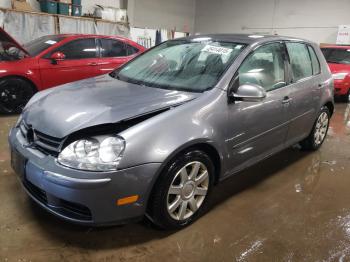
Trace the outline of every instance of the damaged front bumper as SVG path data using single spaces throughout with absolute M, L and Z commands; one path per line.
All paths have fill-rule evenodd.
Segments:
M 34 148 L 29 148 L 25 146 L 25 140 L 18 128 L 13 128 L 10 133 L 9 138 L 9 142 L 11 150 L 11 162 L 14 169 L 18 175 L 25 190 L 30 197 L 42 207 L 51 213 L 66 220 L 76 223 L 88 225 L 102 225 L 121 224 L 142 218 L 146 212 L 147 202 L 158 171 L 160 167 L 161 163 L 153 163 L 141 165 L 111 172 L 92 172 L 76 170 L 61 166 L 53 156 L 46 155 Z M 137 195 L 137 201 L 126 205 L 118 205 L 118 200 L 132 195 Z

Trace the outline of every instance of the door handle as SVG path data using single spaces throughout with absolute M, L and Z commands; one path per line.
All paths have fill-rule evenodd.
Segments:
M 87 64 L 90 66 L 97 66 L 99 64 L 96 62 L 92 62 Z
M 289 104 L 292 100 L 293 99 L 287 96 L 286 95 L 282 101 L 282 104 Z

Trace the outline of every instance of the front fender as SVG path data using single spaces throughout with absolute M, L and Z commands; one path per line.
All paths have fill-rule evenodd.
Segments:
M 126 168 L 132 166 L 148 163 L 165 163 L 179 152 L 187 148 L 197 144 L 207 144 L 214 148 L 221 156 L 225 154 L 225 136 L 227 120 L 227 111 L 221 108 L 227 103 L 222 103 L 222 99 L 227 102 L 226 94 L 220 90 L 216 89 L 215 91 L 204 94 L 198 98 L 185 104 L 169 110 L 134 126 L 120 133 L 120 134 L 126 141 L 126 146 L 123 157 L 120 162 L 119 168 Z

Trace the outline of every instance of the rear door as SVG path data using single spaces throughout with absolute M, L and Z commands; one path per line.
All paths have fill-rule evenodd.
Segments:
M 131 51 L 127 44 L 120 40 L 108 38 L 99 38 L 100 54 L 100 58 L 98 68 L 100 74 L 108 73 L 119 67 L 128 61 L 133 57 L 134 53 L 130 53 Z
M 79 80 L 96 76 L 99 74 L 98 65 L 99 60 L 97 51 L 96 38 L 82 38 L 67 43 L 57 48 L 47 55 L 39 59 L 42 81 L 45 88 L 51 87 Z M 55 52 L 61 52 L 65 55 L 65 59 L 54 64 L 50 58 L 50 56 Z
M 318 110 L 321 92 L 321 88 L 323 88 L 322 79 L 320 72 L 320 65 L 313 49 L 310 45 L 300 42 L 287 42 L 286 44 L 289 56 L 290 66 L 291 82 L 291 92 L 290 96 L 291 100 L 290 109 L 290 124 L 288 132 L 287 141 L 288 144 L 293 144 L 299 142 L 309 134 L 314 123 L 316 115 Z

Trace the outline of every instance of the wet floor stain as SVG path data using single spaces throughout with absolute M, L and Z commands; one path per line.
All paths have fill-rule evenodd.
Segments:
M 205 216 L 189 227 L 181 231 L 175 232 L 160 231 L 150 226 L 148 222 L 108 228 L 90 228 L 75 226 L 59 220 L 40 209 L 25 196 L 11 168 L 7 142 L 8 129 L 16 122 L 16 117 L 0 117 L 0 261 L 241 261 L 350 261 L 350 124 L 350 105 L 339 103 L 336 107 L 329 134 L 325 143 L 319 151 L 310 153 L 300 151 L 298 147 L 288 149 L 218 185 L 214 190 L 211 208 Z

